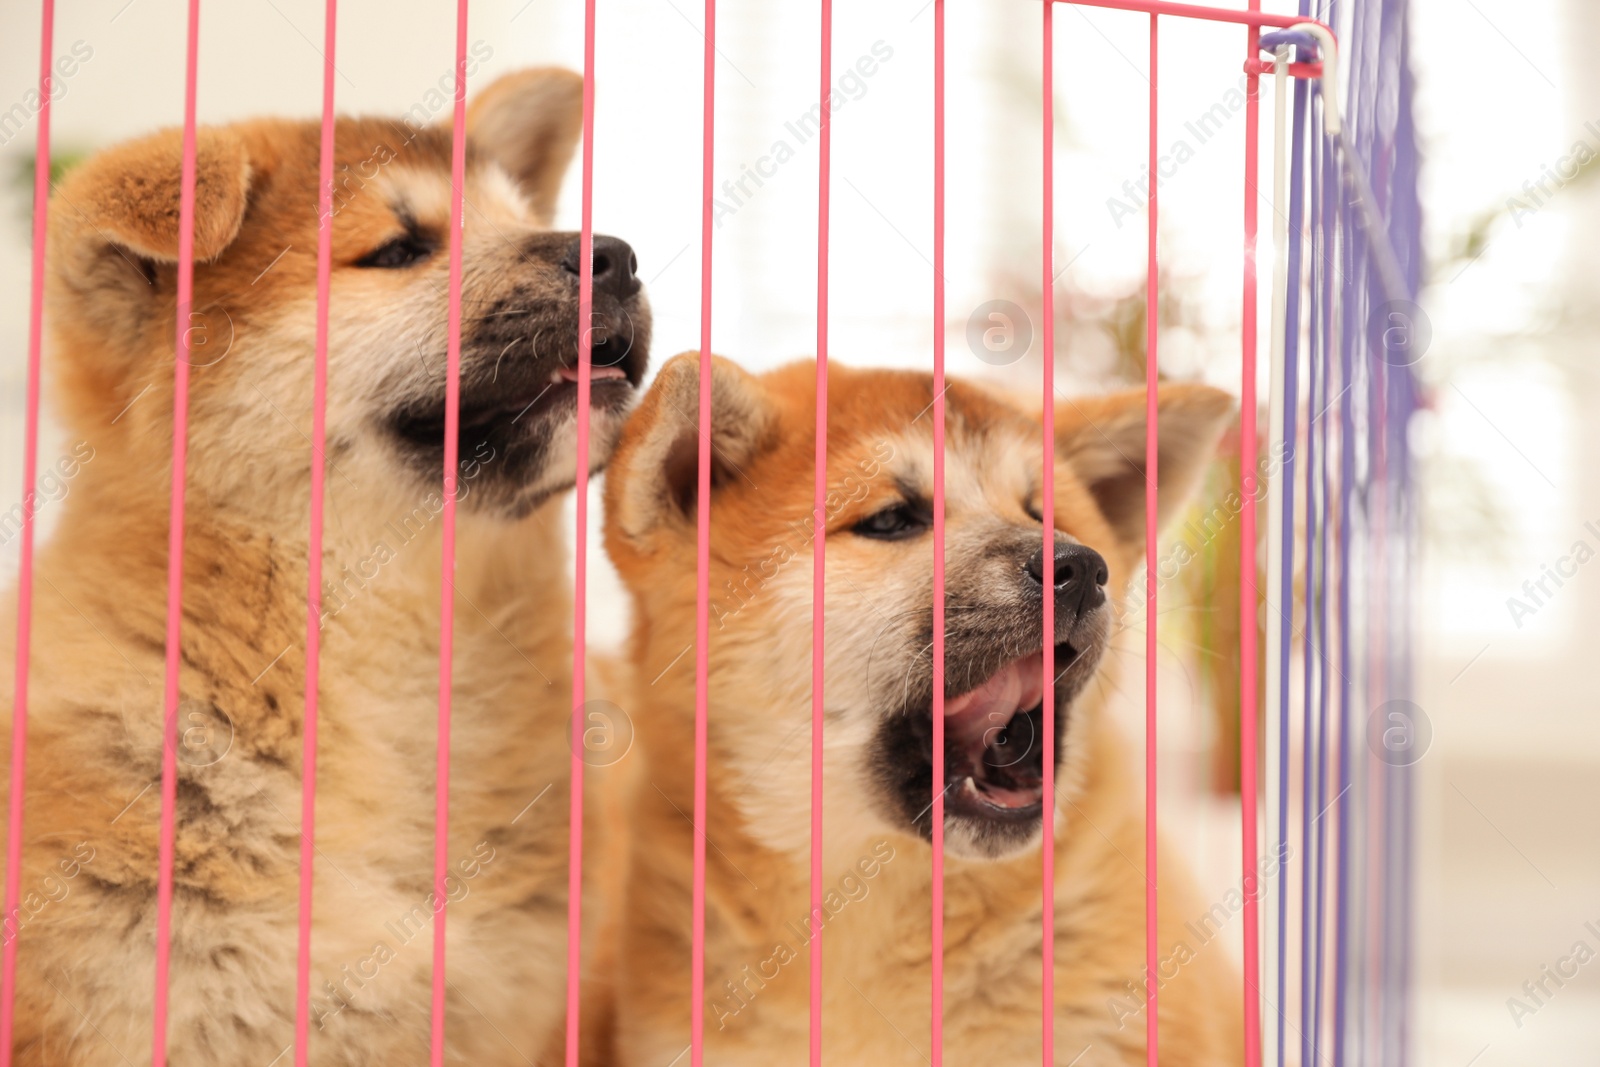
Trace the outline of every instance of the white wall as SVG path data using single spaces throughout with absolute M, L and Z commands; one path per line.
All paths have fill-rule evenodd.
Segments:
M 1581 539 L 1600 550 L 1600 536 L 1584 524 L 1600 518 L 1600 481 L 1592 462 L 1600 439 L 1593 416 L 1600 389 L 1592 357 L 1597 323 L 1593 287 L 1600 206 L 1593 177 L 1533 201 L 1523 187 L 1581 142 L 1600 153 L 1600 81 L 1588 50 L 1600 36 L 1600 10 L 1584 0 L 1542 3 L 1424 0 L 1418 4 L 1422 54 L 1422 119 L 1431 139 L 1426 187 L 1435 257 L 1442 260 L 1467 220 L 1486 211 L 1496 214 L 1481 259 L 1444 268 L 1424 301 L 1438 328 L 1434 349 L 1421 365 L 1434 386 L 1435 412 L 1421 436 L 1439 476 L 1446 464 L 1465 463 L 1489 489 L 1477 501 L 1454 488 L 1456 478 L 1435 477 L 1427 517 L 1430 544 L 1421 620 L 1426 643 L 1419 700 L 1434 723 L 1434 748 L 1424 761 L 1426 846 L 1421 867 L 1424 1063 L 1446 1067 L 1592 1063 L 1600 1008 L 1600 967 L 1590 963 L 1574 980 L 1530 997 L 1521 987 L 1583 942 L 1600 952 L 1600 939 L 1583 924 L 1600 919 L 1600 804 L 1600 706 L 1594 691 L 1595 633 L 1600 620 L 1600 568 L 1584 566 L 1532 614 L 1515 620 L 1508 601 L 1558 561 Z M 1512 996 L 1537 1013 L 1513 1012 Z M 1476 514 L 1487 503 L 1492 523 Z

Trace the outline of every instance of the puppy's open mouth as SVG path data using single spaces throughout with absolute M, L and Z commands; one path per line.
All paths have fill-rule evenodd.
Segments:
M 570 364 L 564 363 L 541 376 L 509 372 L 493 376 L 487 383 L 463 383 L 460 405 L 461 455 L 468 455 L 479 442 L 508 443 L 540 421 L 545 414 L 577 405 L 578 371 L 575 352 Z M 614 340 L 597 336 L 592 344 L 590 409 L 605 411 L 621 410 L 627 405 L 643 374 L 643 354 L 635 358 L 631 339 Z M 413 445 L 424 448 L 439 448 L 444 436 L 443 403 L 435 402 L 420 410 L 412 409 L 399 413 L 395 421 L 396 433 Z
M 944 711 L 944 807 L 947 848 L 960 855 L 998 858 L 1026 845 L 1040 831 L 1044 812 L 1054 808 L 1044 798 L 1045 694 L 1053 691 L 1054 764 L 1060 768 L 1073 705 L 1097 664 L 1104 645 L 1103 625 L 1071 626 L 1072 639 L 1054 645 L 1054 685 L 1046 689 L 1041 651 L 979 665 L 958 653 L 947 660 Z M 911 830 L 929 841 L 932 835 L 934 720 L 926 697 L 920 708 L 908 707 L 883 717 L 875 741 L 876 775 L 897 814 Z M 984 679 L 973 688 L 957 691 L 968 677 Z
M 1044 732 L 1042 654 L 1037 652 L 1006 663 L 974 690 L 946 699 L 944 708 L 946 808 L 953 814 L 997 822 L 1028 822 L 1041 816 L 1043 797 Z M 1069 643 L 1055 646 L 1056 671 L 1064 670 L 1078 655 Z
M 955 641 L 946 648 L 942 790 L 947 848 L 964 857 L 1001 858 L 1034 841 L 1055 800 L 1044 795 L 1045 693 L 1053 693 L 1054 768 L 1061 767 L 1075 705 L 1099 665 L 1109 637 L 1109 611 L 1101 604 L 1072 616 L 1058 615 L 1052 679 L 1048 684 L 1043 675 L 1043 654 L 1031 640 L 989 630 L 952 631 Z M 926 841 L 932 838 L 934 723 L 927 688 L 915 703 L 906 702 L 882 715 L 872 744 L 873 774 L 896 819 Z M 917 661 L 927 667 L 926 630 L 915 643 Z M 1018 655 L 1032 643 L 1035 650 Z M 916 685 L 932 681 L 925 675 Z

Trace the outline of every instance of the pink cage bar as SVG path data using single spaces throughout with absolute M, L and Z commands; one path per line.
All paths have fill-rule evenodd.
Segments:
M 1149 150 L 1151 171 L 1157 170 L 1160 20 L 1163 18 L 1235 24 L 1244 30 L 1243 68 L 1248 76 L 1242 279 L 1241 470 L 1254 470 L 1257 462 L 1259 77 L 1274 70 L 1259 57 L 1262 30 L 1324 24 L 1260 11 L 1260 0 L 1245 10 L 1152 0 L 1050 0 L 1042 4 L 1044 530 L 1053 531 L 1054 312 L 1053 16 L 1056 2 L 1145 14 L 1149 20 Z M 174 838 L 188 358 L 188 304 L 192 293 L 199 0 L 188 0 L 176 337 L 158 917 L 152 1064 L 164 1065 Z M 307 1063 L 332 194 L 336 0 L 326 0 L 322 113 L 296 1016 L 294 1064 Z M 578 1065 L 584 762 L 582 758 L 587 573 L 588 397 L 591 384 L 595 0 L 585 2 L 566 1064 Z M 819 210 L 817 215 L 816 433 L 813 543 L 810 1064 L 822 1064 L 822 783 L 826 459 L 827 459 L 831 0 L 821 0 Z M 944 553 L 945 0 L 934 0 L 934 498 L 931 1063 L 942 1064 Z M 457 425 L 459 418 L 467 0 L 457 0 L 446 404 L 434 886 L 444 900 L 448 817 Z M 1246 493 L 1241 517 L 1239 610 L 1241 829 L 1244 879 L 1244 1028 L 1247 1067 L 1263 1062 L 1257 879 L 1256 500 Z M 703 1043 L 710 447 L 699 448 L 691 1065 L 701 1067 Z M 1156 530 L 1158 323 L 1156 299 L 1146 300 L 1146 970 L 1156 973 Z M 45 240 L 49 190 L 53 0 L 43 0 L 25 444 L 24 499 L 31 499 L 36 485 Z M 19 899 L 34 541 L 32 508 L 22 523 L 4 914 L 14 915 Z M 710 439 L 716 0 L 704 0 L 699 437 Z M 1045 1067 L 1054 1064 L 1054 835 L 1042 834 L 1042 1044 Z M 445 1054 L 445 908 L 434 921 L 431 1064 L 441 1067 Z M 0 993 L 0 1067 L 11 1063 L 17 937 L 7 937 Z M 1052 647 L 1044 646 L 1044 795 L 1054 796 Z M 1147 292 L 1156 293 L 1158 194 L 1154 180 L 1148 194 Z M 1148 1063 L 1158 1064 L 1156 981 L 1146 981 Z M 1054 632 L 1054 593 L 1044 582 L 1044 633 Z M 1315 78 L 1323 72 L 1314 62 L 1288 65 L 1294 77 Z

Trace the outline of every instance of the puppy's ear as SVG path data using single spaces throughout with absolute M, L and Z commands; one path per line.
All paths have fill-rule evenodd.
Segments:
M 1063 400 L 1056 404 L 1056 452 L 1086 484 L 1117 536 L 1128 545 L 1144 545 L 1145 513 L 1146 394 L 1142 389 L 1097 397 Z M 1212 459 L 1219 438 L 1232 417 L 1234 404 L 1228 393 L 1203 385 L 1169 384 L 1158 387 L 1157 523 L 1164 526 L 1189 498 Z
M 539 219 L 547 224 L 553 215 L 562 178 L 571 160 L 582 130 L 583 79 L 579 74 L 560 68 L 536 68 L 509 74 L 494 81 L 468 105 L 467 128 L 475 148 L 504 167 L 526 192 Z
M 160 270 L 178 260 L 181 192 L 182 134 L 177 130 L 167 130 L 102 151 L 68 174 L 53 196 L 50 214 L 51 281 L 57 333 L 68 332 L 79 338 L 78 351 L 95 351 L 94 376 L 119 375 L 127 370 L 116 358 L 128 348 L 123 342 L 172 310 L 169 288 L 166 301 L 158 300 Z M 197 262 L 219 257 L 240 233 L 253 174 L 243 141 L 229 129 L 203 128 L 197 131 L 194 248 Z
M 182 131 L 166 130 L 101 152 L 70 175 L 56 195 L 51 221 L 59 220 L 58 250 L 70 257 L 97 254 L 108 246 L 116 246 L 144 260 L 167 264 L 178 260 L 181 192 Z M 244 217 L 251 180 L 251 167 L 243 141 L 228 129 L 203 128 L 197 131 L 194 250 L 197 261 L 215 260 L 237 236 Z
M 694 524 L 698 485 L 700 372 L 697 353 L 687 352 L 668 361 L 628 423 L 606 472 L 609 524 L 626 539 L 638 544 L 663 527 Z M 772 403 L 758 380 L 728 360 L 712 357 L 712 492 L 773 442 L 776 418 Z

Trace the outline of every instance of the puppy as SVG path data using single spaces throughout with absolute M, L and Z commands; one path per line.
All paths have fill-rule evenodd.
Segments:
M 945 745 L 945 1062 L 1022 1067 L 1040 1058 L 1040 837 L 1044 811 L 1056 836 L 1055 1011 L 1058 1064 L 1141 1064 L 1145 1059 L 1143 811 L 1121 739 L 1108 721 L 1099 680 L 1117 601 L 1144 548 L 1144 392 L 1062 403 L 1057 412 L 1054 552 L 1043 553 L 1040 421 L 1007 400 L 956 381 L 948 388 Z M 931 801 L 932 383 L 928 374 L 837 368 L 830 371 L 824 843 L 824 1047 L 830 1064 L 922 1064 L 929 1043 Z M 770 1064 L 807 1046 L 814 367 L 805 362 L 756 377 L 718 359 L 713 374 L 709 782 L 705 996 L 708 1064 Z M 685 649 L 694 638 L 697 363 L 688 355 L 669 362 L 626 428 L 606 481 L 606 542 L 636 606 L 633 711 L 649 783 L 639 789 L 617 974 L 619 1064 L 667 1064 L 688 1043 L 694 678 Z M 1163 1063 L 1217 1066 L 1240 1062 L 1237 984 L 1223 948 L 1198 948 L 1179 923 L 1203 911 L 1174 857 L 1161 860 L 1160 1011 Z M 1225 393 L 1177 384 L 1160 390 L 1159 511 L 1169 518 L 1196 486 L 1233 406 Z M 1056 583 L 1056 797 L 1042 797 L 1042 581 Z
M 56 534 L 38 553 L 21 907 L 5 927 L 19 942 L 15 1063 L 93 1066 L 135 1061 L 149 1049 L 155 948 L 166 564 L 181 135 L 171 130 L 101 152 L 68 177 L 52 201 L 48 303 L 55 405 L 76 449 Z M 199 130 L 192 363 L 168 1049 L 172 1064 L 261 1065 L 279 1061 L 294 1038 L 304 641 L 317 232 L 319 126 L 266 119 Z M 448 901 L 448 1062 L 526 1063 L 560 1035 L 565 974 L 570 626 L 560 494 L 573 484 L 579 236 L 549 230 L 558 190 L 580 130 L 581 79 L 557 69 L 519 72 L 488 86 L 469 111 L 465 211 L 459 491 Z M 321 683 L 310 1047 L 315 1064 L 417 1064 L 427 1057 L 432 938 L 434 792 L 451 151 L 449 130 L 376 119 L 340 119 L 333 226 Z M 646 363 L 650 316 L 627 244 L 595 238 L 594 466 L 603 462 Z

